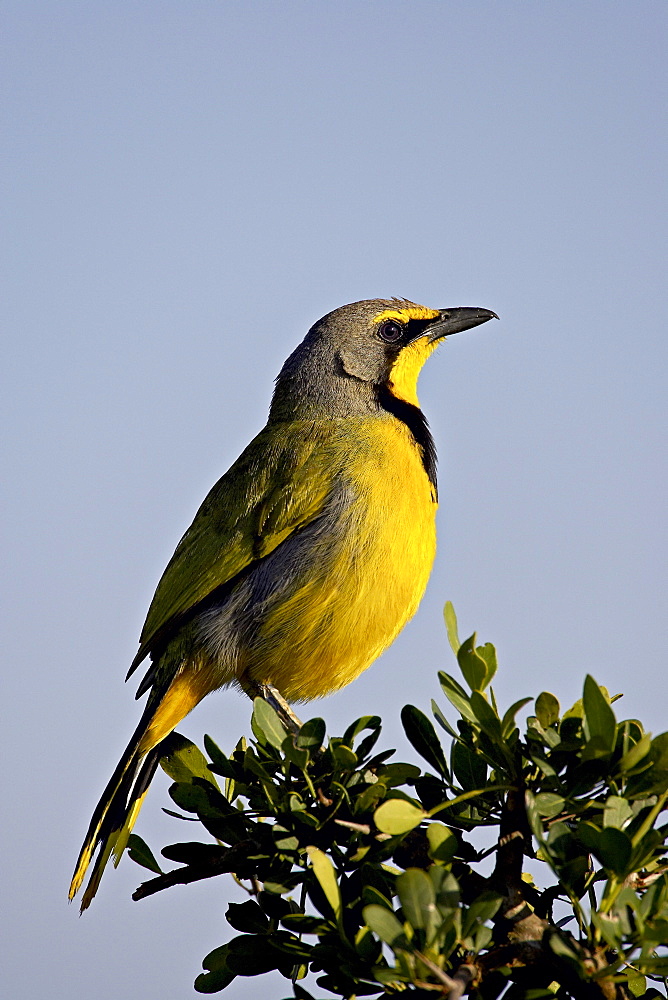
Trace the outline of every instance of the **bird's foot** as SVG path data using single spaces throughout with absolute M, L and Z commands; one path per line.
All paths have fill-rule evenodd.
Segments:
M 283 724 L 289 732 L 297 733 L 302 728 L 302 723 L 278 690 L 273 685 L 253 681 L 245 679 L 242 683 L 243 690 L 252 698 L 260 697 L 274 709 Z

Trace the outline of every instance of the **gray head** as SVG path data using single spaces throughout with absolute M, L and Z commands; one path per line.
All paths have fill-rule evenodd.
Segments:
M 278 376 L 270 415 L 272 419 L 289 419 L 298 414 L 305 416 L 319 415 L 342 416 L 373 409 L 375 396 L 380 388 L 390 391 L 396 398 L 417 406 L 416 386 L 419 373 L 425 361 L 443 338 L 486 322 L 497 315 L 488 310 L 473 308 L 431 309 L 403 299 L 373 299 L 348 304 L 326 315 L 311 328 L 305 338 L 287 360 Z

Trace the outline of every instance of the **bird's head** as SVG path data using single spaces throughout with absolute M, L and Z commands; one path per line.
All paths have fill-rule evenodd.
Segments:
M 474 327 L 498 316 L 487 309 L 462 307 L 435 310 L 403 299 L 374 299 L 356 302 L 334 310 L 317 322 L 286 362 L 278 378 L 273 411 L 289 399 L 293 406 L 299 401 L 324 408 L 333 415 L 344 415 L 367 404 L 375 389 L 385 388 L 402 401 L 417 405 L 417 379 L 424 363 L 441 341 L 451 335 Z

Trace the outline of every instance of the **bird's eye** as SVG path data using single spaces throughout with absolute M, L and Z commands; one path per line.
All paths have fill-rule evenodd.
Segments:
M 396 343 L 401 340 L 404 330 L 403 325 L 394 320 L 386 320 L 378 327 L 378 335 L 385 343 Z

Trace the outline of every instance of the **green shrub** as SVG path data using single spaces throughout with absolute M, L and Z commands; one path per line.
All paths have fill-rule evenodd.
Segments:
M 533 699 L 523 698 L 501 713 L 490 684 L 498 666 L 493 645 L 476 646 L 475 635 L 459 644 L 453 608 L 446 606 L 446 623 L 465 686 L 447 673 L 439 674 L 443 692 L 457 715 L 452 723 L 435 703 L 431 709 L 446 741 L 423 712 L 408 704 L 401 713 L 406 736 L 428 768 L 394 761 L 394 751 L 376 751 L 382 723 L 377 716 L 356 719 L 341 737 L 326 738 L 325 721 L 316 717 L 290 733 L 267 702 L 256 699 L 252 721 L 253 740 L 242 739 L 228 758 L 208 736 L 203 743 L 208 757 L 177 733 L 168 740 L 162 765 L 174 781 L 169 793 L 179 810 L 197 818 L 209 834 L 209 842 L 178 843 L 162 849 L 162 856 L 182 866 L 163 874 L 148 846 L 135 834 L 130 839 L 130 857 L 157 874 L 134 893 L 135 900 L 171 886 L 229 873 L 248 890 L 248 901 L 228 906 L 227 921 L 237 934 L 206 956 L 194 987 L 202 994 L 222 991 L 236 978 L 278 970 L 291 984 L 292 998 L 313 998 L 300 982 L 311 972 L 319 988 L 340 998 L 394 996 L 496 998 L 535 1000 L 541 998 L 662 997 L 668 974 L 668 826 L 658 822 L 668 803 L 668 732 L 652 738 L 635 719 L 617 722 L 608 692 L 587 676 L 581 700 L 563 714 L 554 694 L 540 693 L 521 733 L 515 716 Z M 471 832 L 481 830 L 490 845 L 482 850 L 470 843 Z

